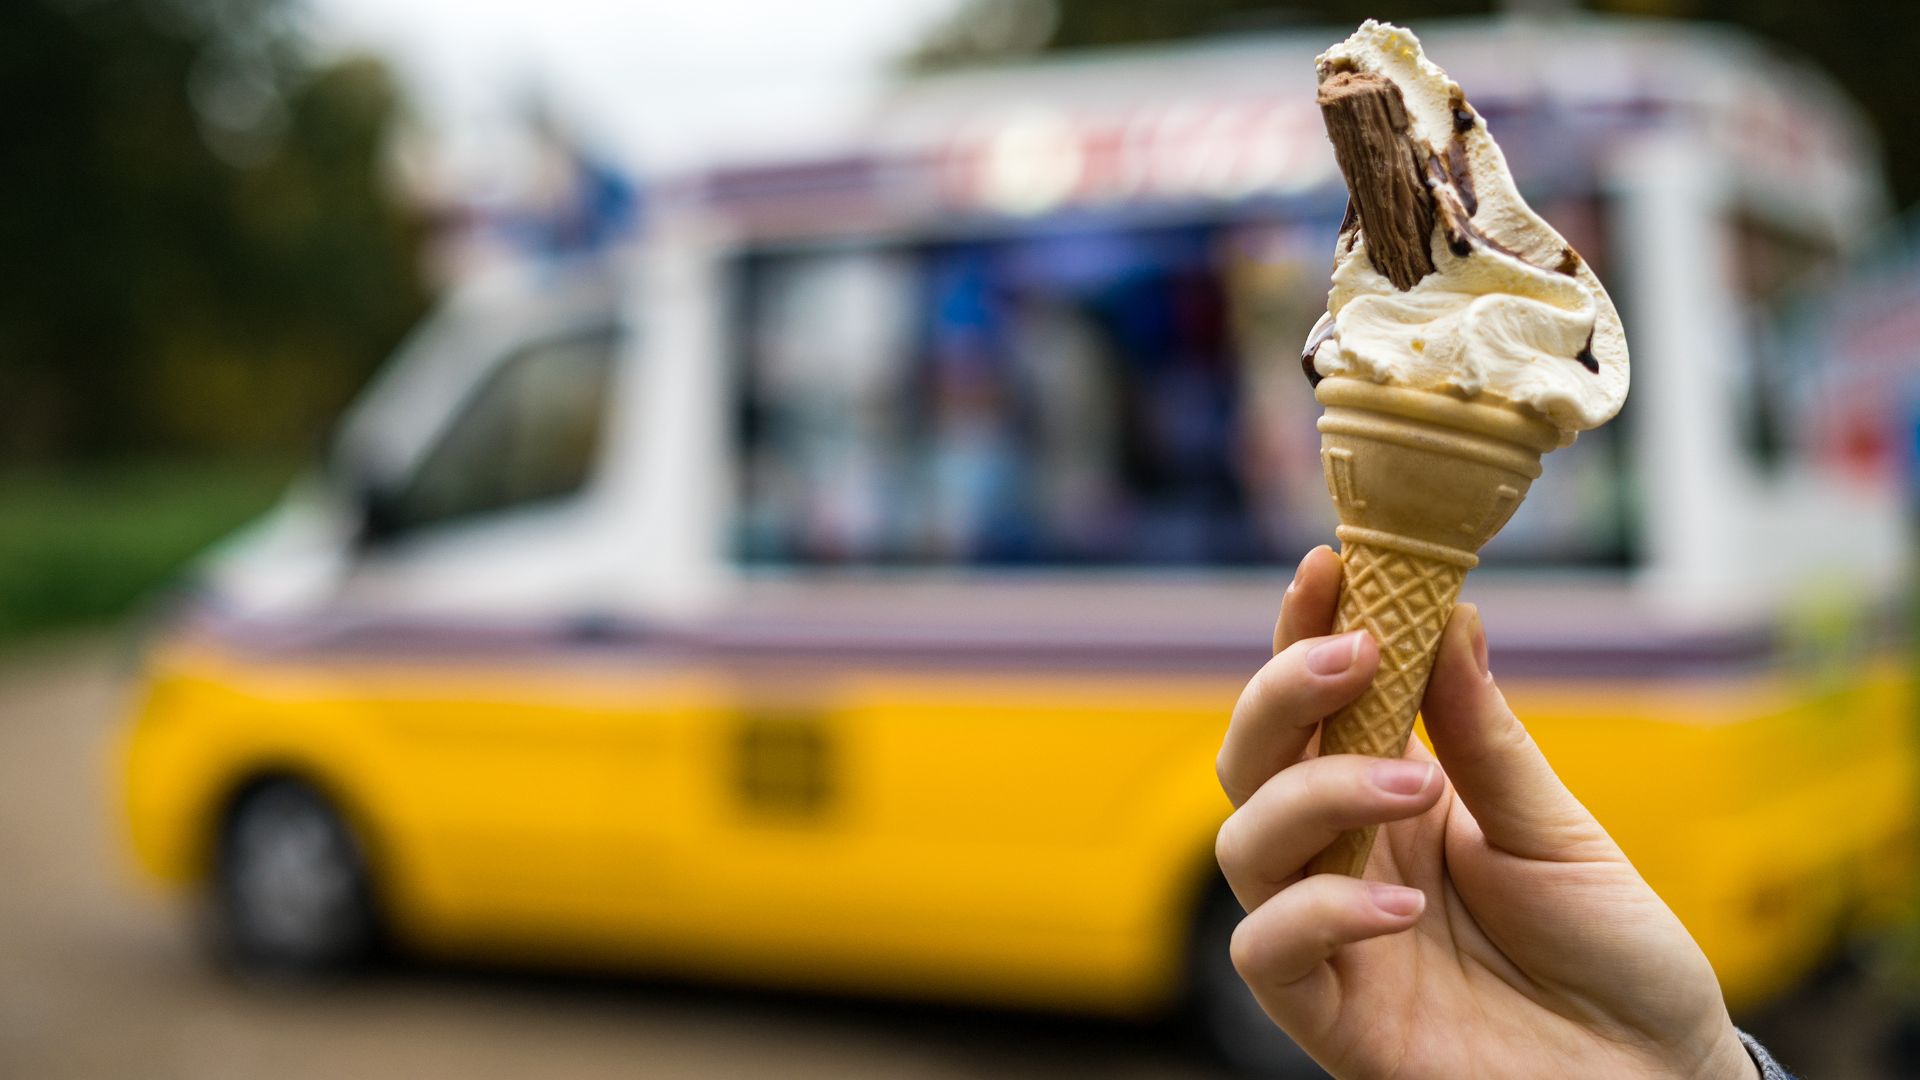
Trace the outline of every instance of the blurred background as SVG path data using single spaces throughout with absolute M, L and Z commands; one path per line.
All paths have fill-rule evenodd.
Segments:
M 332 1075 L 1313 1076 L 1260 1022 L 1220 963 L 1232 921 L 1211 874 L 1213 748 L 1298 556 L 1333 536 L 1299 347 L 1320 311 L 1345 196 L 1312 103 L 1312 57 L 1370 16 L 1412 27 L 1485 117 L 1529 199 L 1593 265 L 1624 313 L 1635 392 L 1623 417 L 1560 453 L 1466 590 L 1488 613 L 1497 668 L 1549 755 L 1708 949 L 1742 1021 L 1810 1077 L 1894 1077 L 1920 1072 L 1913 868 L 1920 794 L 1909 575 L 1920 439 L 1920 89 L 1899 60 L 1920 48 L 1920 7 L 1896 2 L 1268 3 L 1261 0 L 821 0 L 805 5 L 547 0 L 17 0 L 0 13 L 0 403 L 0 1074 L 41 1077 Z

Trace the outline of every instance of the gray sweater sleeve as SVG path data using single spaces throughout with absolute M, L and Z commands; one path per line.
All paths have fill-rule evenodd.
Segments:
M 1737 1031 L 1738 1036 L 1758 1067 L 1762 1080 L 1794 1080 L 1793 1076 L 1786 1071 L 1758 1041 L 1744 1031 Z

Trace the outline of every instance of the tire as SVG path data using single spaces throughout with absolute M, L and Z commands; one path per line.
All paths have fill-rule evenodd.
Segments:
M 1231 937 L 1244 913 L 1224 881 L 1217 880 L 1202 899 L 1196 915 L 1189 969 L 1189 997 L 1193 1023 L 1210 1051 L 1238 1075 L 1261 1080 L 1326 1080 L 1327 1074 L 1264 1013 L 1233 965 L 1230 954 Z
M 243 974 L 301 980 L 337 975 L 364 966 L 373 956 L 381 938 L 364 848 L 333 804 L 314 787 L 293 779 L 273 779 L 244 790 L 223 817 L 217 839 L 212 895 L 213 934 L 220 957 Z

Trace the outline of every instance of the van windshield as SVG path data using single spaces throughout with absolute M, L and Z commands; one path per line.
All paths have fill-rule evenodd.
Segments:
M 1250 567 L 1291 561 L 1310 545 L 1330 540 L 1335 522 L 1322 480 L 1314 421 L 1320 411 L 1300 370 L 1299 345 L 1325 304 L 1326 274 L 1339 208 L 1317 217 L 1172 225 L 1082 222 L 984 238 L 749 251 L 733 267 L 736 460 L 740 501 L 732 532 L 736 556 L 749 566 L 913 566 Z M 1552 455 L 1552 473 L 1485 553 L 1488 563 L 1615 567 L 1629 560 L 1628 498 L 1617 422 Z M 1582 230 L 1599 234 L 1592 203 L 1546 210 Z

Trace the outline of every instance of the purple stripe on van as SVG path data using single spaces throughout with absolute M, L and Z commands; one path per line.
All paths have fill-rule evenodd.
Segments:
M 873 156 L 844 156 L 776 165 L 746 166 L 717 170 L 705 176 L 701 183 L 701 193 L 711 203 L 724 206 L 753 202 L 829 194 L 838 195 L 868 193 L 876 187 L 883 163 Z
M 458 620 L 336 615 L 294 621 L 247 618 L 203 603 L 194 605 L 182 627 L 187 634 L 262 660 L 351 660 L 355 662 L 529 664 L 580 662 L 645 665 L 807 665 L 958 670 L 1057 671 L 1132 671 L 1162 673 L 1251 673 L 1269 656 L 1264 639 L 1241 631 L 1123 632 L 1109 628 L 1049 629 L 872 626 L 744 619 L 723 623 L 653 627 L 613 618 L 483 623 Z M 1511 677 L 1630 678 L 1731 675 L 1762 670 L 1778 659 L 1777 635 L 1767 628 L 1737 632 L 1637 635 L 1631 640 L 1494 636 L 1492 646 L 1501 674 Z

